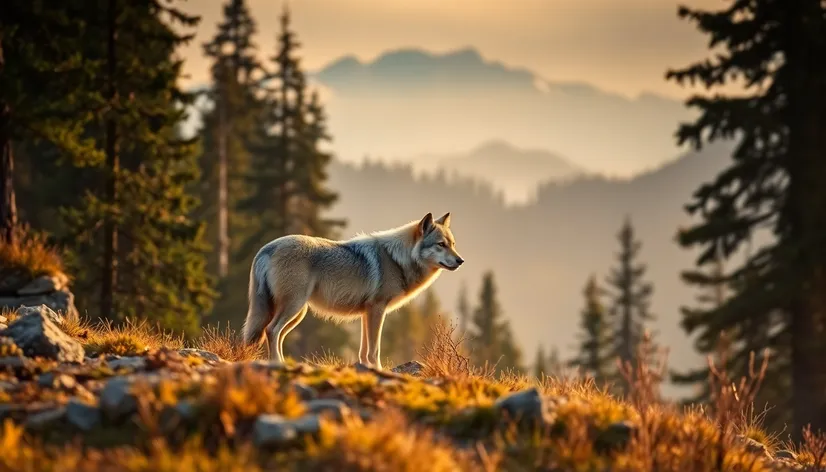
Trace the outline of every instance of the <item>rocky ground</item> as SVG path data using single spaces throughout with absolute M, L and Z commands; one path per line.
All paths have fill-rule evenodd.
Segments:
M 732 429 L 724 433 L 706 416 L 657 405 L 641 409 L 613 398 L 583 381 L 508 377 L 495 379 L 465 370 L 435 376 L 428 365 L 412 362 L 381 372 L 362 366 L 330 361 L 319 364 L 257 360 L 226 361 L 216 353 L 184 346 L 178 339 L 153 334 L 138 326 L 117 330 L 78 324 L 40 305 L 6 313 L 8 327 L 0 331 L 0 453 L 0 470 L 137 470 L 156 471 L 301 470 L 454 471 L 465 470 L 629 470 L 734 471 L 801 470 L 818 459 L 813 448 L 790 451 Z

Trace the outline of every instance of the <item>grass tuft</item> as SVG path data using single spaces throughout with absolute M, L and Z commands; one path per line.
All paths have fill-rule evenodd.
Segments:
M 30 279 L 43 275 L 53 275 L 64 272 L 63 262 L 58 249 L 48 244 L 46 238 L 43 234 L 35 232 L 24 226 L 16 228 L 14 242 L 10 244 L 4 240 L 0 240 L 0 267 L 4 276 L 21 276 Z
M 242 342 L 239 335 L 228 326 L 222 332 L 218 327 L 208 326 L 203 329 L 201 335 L 194 342 L 194 348 L 202 350 L 209 351 L 230 362 L 235 362 L 262 359 L 264 356 L 264 349 L 263 344 L 248 345 Z
M 117 325 L 107 320 L 101 320 L 93 325 L 81 323 L 73 325 L 74 335 L 80 338 L 88 355 L 93 356 L 111 354 L 123 356 L 131 356 L 144 354 L 150 350 L 163 348 L 180 349 L 184 346 L 183 338 L 151 326 L 145 320 L 137 322 L 129 318 L 122 325 Z

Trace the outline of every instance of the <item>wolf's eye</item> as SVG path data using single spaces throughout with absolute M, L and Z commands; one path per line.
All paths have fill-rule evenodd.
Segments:
M 448 247 L 446 243 L 444 242 L 439 242 L 438 245 L 439 246 L 443 248 L 447 248 Z

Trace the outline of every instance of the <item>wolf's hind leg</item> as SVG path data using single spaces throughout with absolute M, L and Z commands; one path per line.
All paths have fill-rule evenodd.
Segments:
M 308 306 L 309 305 L 305 304 L 298 314 L 293 319 L 288 322 L 282 331 L 281 335 L 278 340 L 278 350 L 280 354 L 281 358 L 284 358 L 283 346 L 286 336 L 298 326 L 302 322 L 306 315 L 308 310 Z
M 268 335 L 270 359 L 274 359 L 280 362 L 284 362 L 283 354 L 279 348 L 281 342 L 283 342 L 282 338 L 284 330 L 288 324 L 296 318 L 304 309 L 307 303 L 306 298 L 299 299 L 295 298 L 287 298 L 281 303 L 276 303 L 275 315 L 266 329 Z

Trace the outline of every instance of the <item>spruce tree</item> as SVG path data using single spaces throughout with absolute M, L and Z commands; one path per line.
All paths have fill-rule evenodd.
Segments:
M 244 0 L 229 0 L 224 6 L 222 19 L 212 40 L 203 45 L 205 55 L 212 60 L 211 72 L 212 84 L 208 94 L 213 104 L 212 109 L 203 116 L 204 124 L 201 132 L 204 142 L 204 152 L 201 157 L 201 198 L 203 203 L 197 215 L 208 222 L 209 240 L 216 248 L 210 261 L 210 267 L 222 280 L 229 275 L 230 259 L 237 247 L 231 246 L 232 234 L 244 232 L 246 225 L 235 210 L 236 203 L 246 195 L 246 184 L 243 177 L 249 170 L 249 149 L 253 135 L 253 128 L 261 113 L 257 93 L 262 68 L 257 58 L 257 46 L 253 40 L 257 27 Z
M 602 292 L 597 282 L 596 277 L 592 275 L 588 280 L 583 291 L 585 305 L 580 315 L 580 323 L 581 333 L 577 356 L 569 362 L 570 366 L 578 368 L 585 373 L 595 379 L 599 384 L 610 378 L 614 370 L 610 360 L 615 348 L 611 343 L 610 327 L 606 311 L 601 301 Z
M 650 300 L 654 285 L 644 281 L 646 266 L 637 261 L 642 244 L 636 239 L 630 219 L 626 219 L 617 236 L 621 248 L 617 256 L 618 266 L 612 269 L 606 281 L 610 300 L 609 311 L 612 327 L 610 336 L 614 347 L 609 353 L 610 357 L 619 361 L 624 365 L 630 363 L 636 365 L 637 351 L 648 322 L 652 321 L 655 317 L 649 312 Z M 627 394 L 630 388 L 625 379 L 620 376 L 615 379 L 622 392 Z
M 197 331 L 201 315 L 209 309 L 214 293 L 205 269 L 204 226 L 189 217 L 198 203 L 190 188 L 198 178 L 196 139 L 182 139 L 178 128 L 183 119 L 183 107 L 193 98 L 177 87 L 182 63 L 174 58 L 176 46 L 192 38 L 177 33 L 171 24 L 194 26 L 198 19 L 155 1 L 126 3 L 109 0 L 98 5 L 87 3 L 85 13 L 88 25 L 81 54 L 91 63 L 103 63 L 103 70 L 96 87 L 104 91 L 108 106 L 97 122 L 85 130 L 104 148 L 105 159 L 102 165 L 90 167 L 84 174 L 97 184 L 86 191 L 79 207 L 65 209 L 69 233 L 65 236 L 75 250 L 71 262 L 77 278 L 76 292 L 87 303 L 94 293 L 101 300 L 98 310 L 87 304 L 89 314 L 117 320 L 136 316 L 191 334 Z M 102 273 L 93 269 L 103 267 Z
M 291 28 L 289 11 L 285 9 L 281 17 L 281 30 L 278 37 L 276 54 L 271 58 L 274 68 L 265 79 L 268 95 L 264 103 L 265 114 L 256 131 L 255 144 L 252 148 L 252 169 L 247 178 L 250 193 L 239 204 L 239 209 L 260 222 L 248 235 L 240 251 L 251 259 L 260 246 L 273 239 L 288 234 L 304 234 L 323 237 L 335 237 L 345 221 L 325 218 L 324 213 L 337 201 L 338 195 L 326 187 L 326 168 L 333 156 L 323 148 L 330 139 L 326 129 L 326 118 L 317 94 L 308 90 L 306 78 L 297 53 L 300 44 Z M 320 320 L 310 313 L 287 340 L 287 349 L 300 357 L 323 348 L 340 354 L 349 344 L 349 332 L 339 325 Z
M 472 336 L 469 341 L 472 361 L 477 365 L 495 365 L 498 372 L 509 368 L 514 369 L 521 369 L 521 353 L 512 336 L 509 322 L 505 318 L 497 297 L 497 290 L 493 273 L 489 271 L 484 274 L 479 296 L 478 304 L 473 313 L 472 320 Z
M 696 263 L 699 269 L 712 264 L 718 247 L 728 260 L 756 234 L 771 232 L 772 240 L 724 276 L 741 285 L 721 307 L 686 314 L 682 324 L 689 333 L 698 333 L 696 347 L 705 354 L 712 353 L 723 331 L 734 338 L 728 371 L 738 375 L 752 350 L 766 348 L 776 357 L 774 363 L 787 366 L 770 373 L 763 385 L 778 391 L 781 385 L 792 386 L 793 433 L 798 439 L 803 426 L 811 422 L 812 430 L 826 429 L 826 345 L 823 330 L 826 308 L 826 188 L 821 181 L 826 169 L 826 76 L 826 8 L 820 0 L 758 0 L 735 3 L 721 10 L 710 11 L 681 7 L 679 13 L 710 38 L 709 47 L 716 49 L 713 57 L 667 73 L 667 77 L 680 83 L 699 82 L 711 90 L 741 83 L 746 89 L 733 94 L 717 90 L 692 96 L 686 104 L 701 111 L 697 121 L 679 126 L 678 141 L 699 147 L 717 139 L 734 139 L 736 144 L 729 167 L 695 192 L 686 210 L 702 220 L 679 234 L 681 246 L 702 249 Z M 693 285 L 708 286 L 708 279 L 688 270 L 684 278 Z M 767 335 L 753 335 L 754 326 L 768 331 Z
M 64 158 L 75 161 L 100 159 L 90 140 L 83 136 L 84 126 L 100 103 L 100 94 L 83 86 L 90 78 L 91 71 L 76 53 L 86 25 L 79 17 L 77 2 L 67 2 L 44 9 L 33 2 L 5 2 L 0 7 L 0 240 L 13 243 L 18 223 L 17 201 L 15 187 L 15 151 L 23 143 L 46 143 L 57 148 Z M 60 75 L 60 80 L 55 80 L 56 70 Z

